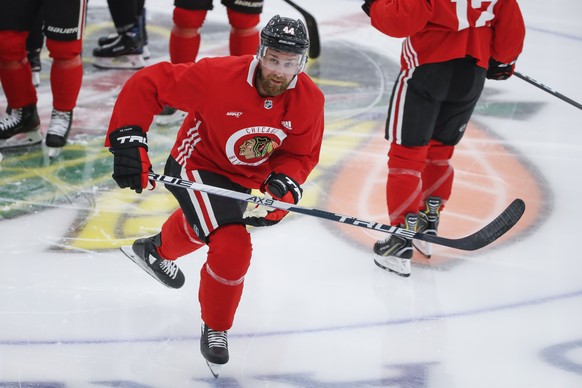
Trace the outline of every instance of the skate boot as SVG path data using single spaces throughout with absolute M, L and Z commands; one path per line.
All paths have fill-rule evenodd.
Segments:
M 419 212 L 418 228 L 417 231 L 423 233 L 437 236 L 438 227 L 440 216 L 440 208 L 443 200 L 439 197 L 431 196 L 426 199 L 426 208 Z M 413 245 L 421 254 L 427 258 L 430 258 L 432 254 L 432 245 L 431 243 L 419 240 L 414 240 Z
M 31 67 L 32 75 L 32 79 L 34 87 L 39 87 L 40 85 L 41 60 L 40 58 L 41 48 L 30 51 L 27 51 L 27 57 Z
M 220 366 L 226 364 L 229 360 L 229 355 L 227 337 L 227 331 L 216 331 L 210 328 L 206 324 L 202 324 L 201 331 L 200 350 L 215 378 L 219 377 Z
M 410 276 L 411 270 L 411 260 L 413 253 L 412 240 L 395 235 L 392 235 L 386 239 L 375 243 L 373 250 L 380 257 L 375 257 L 374 261 L 379 267 L 397 274 L 404 277 Z M 410 213 L 405 216 L 405 223 L 402 227 L 408 230 L 417 231 L 418 219 L 417 214 Z
M 108 35 L 99 37 L 97 43 L 100 47 L 106 46 L 112 43 L 118 38 L 119 34 L 116 32 Z
M 125 254 L 149 274 L 157 280 L 168 287 L 176 289 L 182 287 L 185 281 L 184 275 L 174 261 L 162 259 L 156 248 L 161 245 L 161 234 L 155 236 L 136 240 L 132 245 L 133 255 L 129 252 L 124 251 Z
M 60 111 L 53 108 L 45 142 L 48 147 L 62 148 L 66 144 L 72 123 L 73 115 L 73 111 Z
M 21 108 L 7 108 L 6 114 L 0 117 L 0 149 L 4 149 L 34 145 L 40 143 L 42 139 L 40 133 L 40 121 L 35 103 Z
M 97 42 L 98 46 L 102 47 L 108 45 L 112 43 L 118 38 L 119 34 L 115 33 L 113 33 L 106 36 L 99 37 Z M 147 60 L 151 58 L 151 53 L 148 47 L 147 40 L 145 40 L 143 46 L 143 60 Z
M 139 27 L 137 25 L 128 31 L 120 33 L 108 44 L 98 47 L 93 50 L 93 55 L 95 58 L 93 65 L 96 67 L 106 69 L 140 69 L 146 66 L 143 54 L 143 41 L 139 31 Z

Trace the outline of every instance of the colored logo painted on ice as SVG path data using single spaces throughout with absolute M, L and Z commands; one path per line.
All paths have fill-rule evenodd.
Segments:
M 177 206 L 173 196 L 161 188 L 137 195 L 132 191 L 118 189 L 112 179 L 112 156 L 103 145 L 105 129 L 119 88 L 134 72 L 128 71 L 97 73 L 87 65 L 82 90 L 75 112 L 75 122 L 70 141 L 56 161 L 47 160 L 40 149 L 6 153 L 0 167 L 0 219 L 7 222 L 16 217 L 58 207 L 74 208 L 78 214 L 74 223 L 55 249 L 106 250 L 129 244 L 137 237 L 157 233 L 163 222 Z M 367 52 L 364 56 L 344 44 L 328 42 L 325 54 L 305 69 L 326 95 L 326 131 L 319 164 L 305 185 L 301 206 L 318 208 L 380 223 L 388 223 L 384 194 L 387 143 L 383 139 L 383 128 L 391 85 L 399 71 L 399 66 L 377 53 Z M 522 230 L 533 222 L 545 202 L 536 175 L 517 154 L 488 132 L 471 122 L 453 160 L 457 175 L 453 195 L 443 216 L 440 231 L 443 236 L 457 237 L 468 234 L 482 226 L 497 214 L 515 197 L 523 197 L 529 209 L 515 231 Z M 282 129 L 258 127 L 253 130 L 241 130 L 233 135 L 225 151 L 233 163 L 255 165 L 262 163 L 284 140 L 285 134 Z M 527 119 L 540 107 L 535 103 L 502 103 L 498 95 L 493 103 L 488 97 L 495 90 L 485 90 L 474 116 L 487 115 L 516 120 Z M 155 171 L 161 171 L 175 137 L 177 126 L 153 127 L 148 134 L 150 158 Z M 341 236 L 368 252 L 375 239 L 385 237 L 383 233 L 321 220 L 321 227 L 341 231 Z M 156 30 L 154 17 L 152 31 L 164 32 L 150 36 L 150 49 L 154 57 L 165 55 L 171 20 L 164 20 Z M 90 24 L 93 16 L 89 15 L 84 60 L 90 60 L 92 44 L 102 32 Z M 459 254 L 449 249 L 437 248 L 431 262 L 445 261 Z M 228 43 L 211 44 L 207 55 L 217 55 L 228 49 Z M 50 104 L 39 105 L 39 113 L 45 127 L 51 110 Z M 226 112 L 235 120 L 242 112 Z M 281 125 L 291 131 L 291 122 L 283 121 Z M 310 190 L 311 184 L 315 184 L 323 190 Z M 228 32 L 227 24 L 218 27 Z M 325 198 L 318 194 L 326 192 Z

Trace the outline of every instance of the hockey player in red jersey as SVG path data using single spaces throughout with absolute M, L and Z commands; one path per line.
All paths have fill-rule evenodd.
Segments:
M 436 234 L 441 212 L 450 196 L 453 182 L 453 168 L 450 162 L 455 146 L 461 139 L 484 86 L 485 79 L 503 80 L 512 76 L 516 60 L 522 49 L 525 32 L 524 21 L 516 0 L 366 0 L 362 7 L 371 19 L 372 26 L 389 36 L 404 39 L 401 56 L 401 71 L 393 87 L 386 126 L 386 139 L 390 141 L 386 194 L 390 223 L 415 231 Z M 403 276 L 410 276 L 413 241 L 397 236 L 392 236 L 374 245 L 375 263 L 380 267 Z M 431 256 L 431 246 L 414 241 L 414 246 L 426 257 Z
M 261 32 L 261 42 L 256 55 L 207 58 L 188 64 L 159 63 L 138 71 L 124 86 L 119 95 L 111 117 L 106 143 L 114 155 L 114 178 L 120 187 L 127 187 L 139 193 L 148 185 L 148 172 L 152 169 L 148 155 L 147 132 L 154 116 L 167 104 L 189 113 L 180 128 L 165 167 L 165 174 L 246 193 L 256 188 L 281 200 L 296 204 L 302 196 L 301 186 L 318 162 L 324 126 L 323 110 L 324 98 L 320 90 L 303 71 L 306 62 L 309 43 L 303 22 L 278 16 L 272 18 Z M 201 352 L 210 364 L 225 364 L 229 359 L 225 332 L 231 327 L 242 292 L 244 278 L 251 260 L 251 239 L 245 225 L 264 226 L 277 224 L 288 212 L 274 209 L 263 216 L 244 218 L 246 206 L 244 202 L 168 186 L 181 207 L 171 215 L 156 236 L 135 241 L 133 248 L 138 263 L 148 272 L 169 287 L 180 288 L 185 277 L 173 261 L 206 245 L 209 249 L 207 259 L 200 271 L 199 297 L 202 319 Z
M 169 46 L 170 59 L 173 64 L 194 62 L 198 56 L 201 43 L 201 30 L 209 10 L 213 9 L 213 0 L 174 0 L 175 7 L 173 13 L 173 27 L 170 35 Z M 259 33 L 258 26 L 263 7 L 263 0 L 247 0 L 243 1 L 233 0 L 220 0 L 225 7 L 231 29 L 229 39 L 229 50 L 231 55 L 241 55 L 254 54 L 259 44 Z M 180 119 L 183 114 L 174 107 L 165 106 L 155 122 L 160 125 L 169 125 Z

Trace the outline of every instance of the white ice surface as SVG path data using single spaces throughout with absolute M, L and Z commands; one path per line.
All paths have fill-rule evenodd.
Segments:
M 544 214 L 538 228 L 497 249 L 461 255 L 460 264 L 448 268 L 413 266 L 413 275 L 407 280 L 382 271 L 373 264 L 371 250 L 345 241 L 327 222 L 304 216 L 294 216 L 275 227 L 253 232 L 254 257 L 233 329 L 229 332 L 231 359 L 217 381 L 212 378 L 198 350 L 200 316 L 197 295 L 199 269 L 204 260 L 205 249 L 178 262 L 188 280 L 180 291 L 163 288 L 116 251 L 65 252 L 47 249 L 60 242 L 77 215 L 74 207 L 59 207 L 0 223 L 0 386 L 93 387 L 366 387 L 370 386 L 462 388 L 472 387 L 582 387 L 582 266 L 576 237 L 582 194 L 582 111 L 514 77 L 507 81 L 486 85 L 502 92 L 490 98 L 502 101 L 534 101 L 546 103 L 528 121 L 479 116 L 479 122 L 504 140 L 541 175 L 542 188 L 550 193 L 549 214 Z M 516 68 L 578 102 L 582 102 L 582 78 L 579 71 L 582 58 L 582 2 L 573 0 L 521 0 L 528 31 L 525 48 Z M 327 42 L 338 41 L 366 48 L 398 62 L 400 41 L 383 36 L 364 23 L 359 0 L 296 0 L 314 14 L 319 24 L 324 56 Z M 282 0 L 267 0 L 262 21 L 275 14 L 296 15 Z M 148 10 L 171 14 L 171 0 L 147 0 Z M 217 0 L 208 20 L 225 24 L 226 13 Z M 105 0 L 90 0 L 90 6 L 105 6 Z

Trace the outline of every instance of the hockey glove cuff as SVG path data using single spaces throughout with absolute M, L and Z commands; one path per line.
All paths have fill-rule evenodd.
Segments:
M 505 80 L 512 76 L 514 72 L 515 66 L 515 61 L 506 64 L 499 62 L 492 58 L 490 58 L 487 72 L 486 77 L 487 79 L 496 80 Z
M 268 193 L 273 196 L 273 198 L 287 202 L 297 204 L 301 198 L 303 190 L 297 182 L 287 175 L 280 173 L 272 172 L 261 186 L 261 192 Z
M 128 187 L 137 193 L 141 193 L 143 188 L 146 188 L 148 184 L 148 174 L 152 167 L 148 155 L 147 136 L 140 127 L 134 126 L 130 126 L 117 129 L 109 134 L 110 150 L 114 155 L 114 171 L 112 176 L 121 189 Z
M 273 172 L 267 178 L 261 187 L 261 191 L 274 199 L 294 204 L 297 204 L 301 198 L 303 190 L 298 183 L 287 175 Z M 275 225 L 288 214 L 287 210 L 268 208 L 258 206 L 248 212 L 244 219 L 245 224 L 258 227 Z

